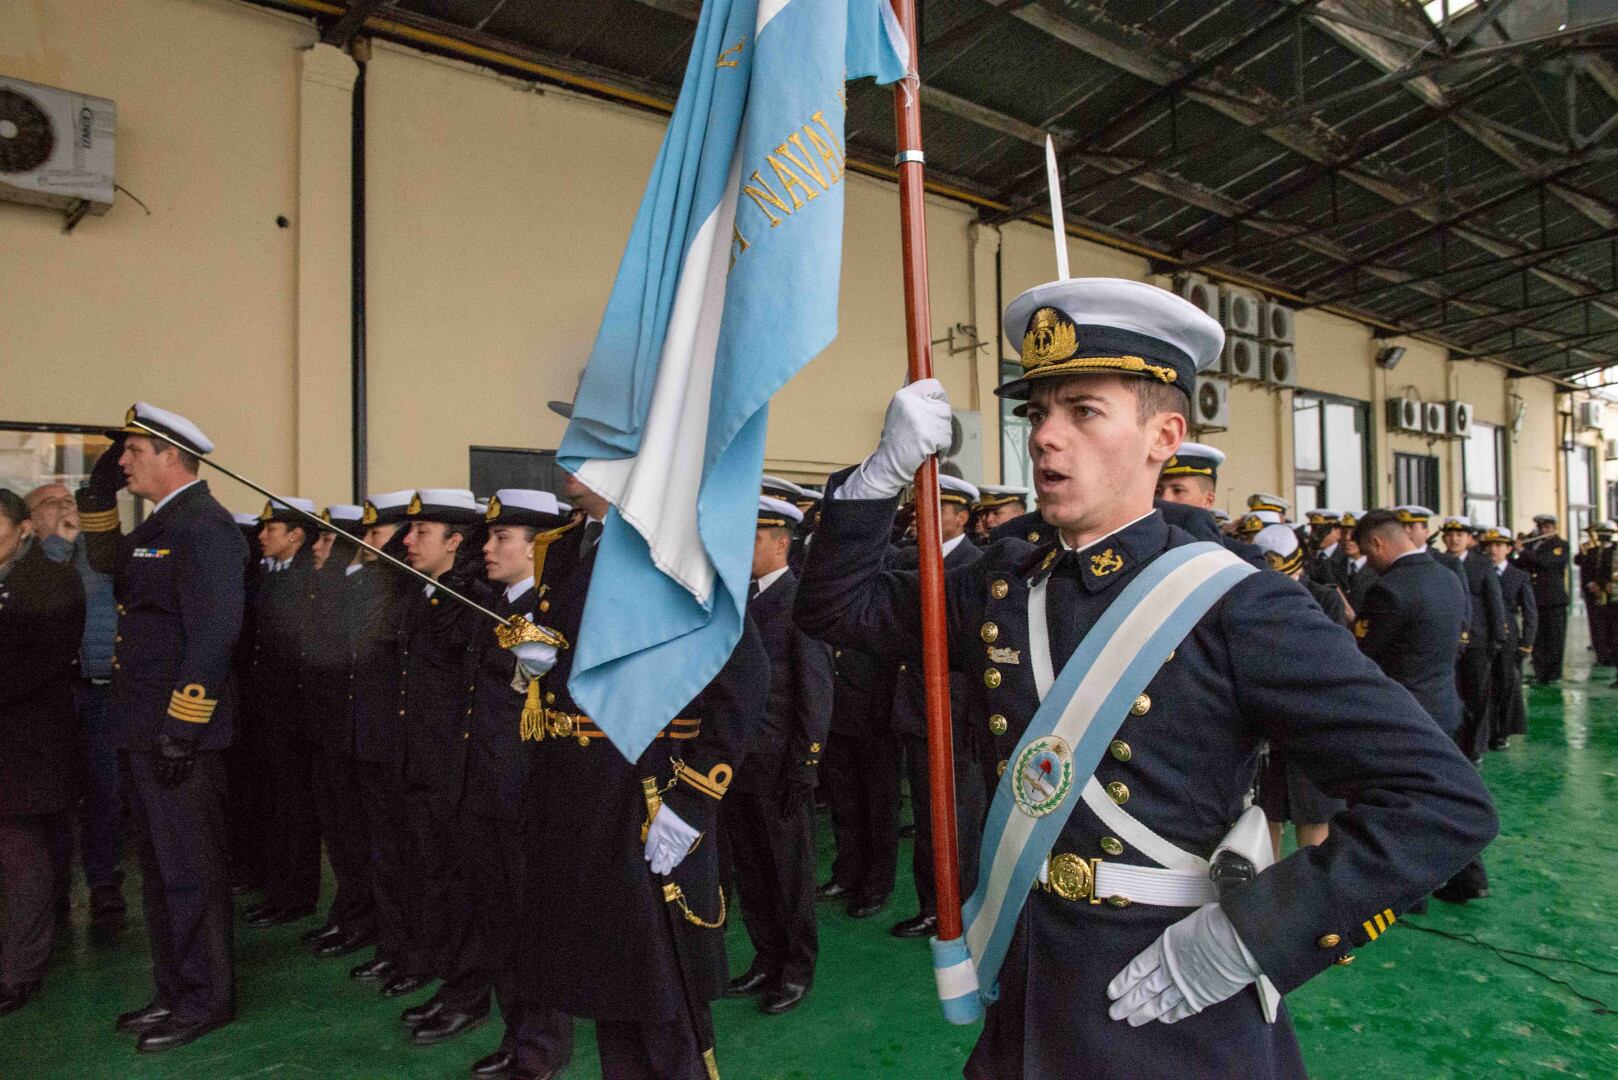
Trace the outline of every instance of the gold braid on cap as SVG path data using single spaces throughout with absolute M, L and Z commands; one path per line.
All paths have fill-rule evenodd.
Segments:
M 1021 363 L 1025 377 L 1043 377 L 1074 373 L 1105 371 L 1117 371 L 1153 377 L 1166 384 L 1174 384 L 1179 374 L 1170 366 L 1153 363 L 1141 357 L 1130 355 L 1118 356 L 1074 357 L 1078 350 L 1077 327 L 1061 310 L 1048 306 L 1037 309 L 1031 317 L 1022 343 Z

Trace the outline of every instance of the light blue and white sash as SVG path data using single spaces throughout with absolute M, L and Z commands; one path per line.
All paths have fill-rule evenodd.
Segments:
M 1092 775 L 1134 701 L 1168 657 L 1208 610 L 1236 583 L 1257 570 L 1220 545 L 1204 542 L 1173 548 L 1151 562 L 1123 590 L 1081 642 L 1053 684 L 1040 678 L 1042 701 L 1002 775 L 987 820 L 981 849 L 979 886 L 963 907 L 964 941 L 933 942 L 935 975 L 947 1020 L 967 1024 L 981 1015 L 982 1003 L 997 998 L 996 981 L 1019 916 L 1045 860 L 1086 786 L 1095 786 L 1105 802 Z M 1047 642 L 1046 578 L 1032 588 L 1029 599 L 1030 644 Z M 1165 843 L 1165 865 L 1175 868 L 1189 856 Z

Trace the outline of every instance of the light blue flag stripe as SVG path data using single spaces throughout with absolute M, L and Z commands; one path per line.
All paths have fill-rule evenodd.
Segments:
M 885 0 L 733 0 L 704 4 L 679 100 L 629 241 L 559 454 L 562 464 L 615 504 L 601 541 L 568 689 L 631 760 L 717 674 L 740 637 L 770 396 L 835 337 L 842 234 L 845 78 L 871 75 L 888 82 L 903 76 L 907 51 Z

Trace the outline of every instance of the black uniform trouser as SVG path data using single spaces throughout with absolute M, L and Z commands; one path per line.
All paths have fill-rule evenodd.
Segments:
M 229 1020 L 235 1013 L 232 904 L 227 871 L 226 784 L 223 754 L 217 751 L 198 751 L 193 773 L 177 787 L 165 787 L 153 776 L 153 753 L 133 751 L 128 754 L 131 781 L 129 791 L 137 853 L 142 875 L 143 905 L 152 956 L 156 998 L 180 1019 L 192 1022 Z
M 315 799 L 324 843 L 337 888 L 326 919 L 328 924 L 340 925 L 354 933 L 369 933 L 375 925 L 369 860 L 370 854 L 369 828 L 354 762 L 345 756 L 322 750 L 315 762 Z
M 435 976 L 452 981 L 468 962 L 461 952 L 467 948 L 472 919 L 464 890 L 457 811 L 458 793 L 450 789 L 409 784 L 408 793 L 408 820 L 418 856 L 419 874 L 414 886 L 419 898 L 417 938 Z M 486 996 L 488 989 L 486 980 L 480 992 Z
M 1491 748 L 1513 735 L 1526 734 L 1526 719 L 1522 691 L 1522 655 L 1519 648 L 1512 646 L 1497 653 L 1491 676 L 1491 697 L 1493 702 L 1489 740 Z
M 370 825 L 370 875 L 377 932 L 376 957 L 394 962 L 400 974 L 427 976 L 433 974 L 433 964 L 420 943 L 419 896 L 420 878 L 414 836 L 407 819 L 408 791 L 399 765 L 356 761 L 354 766 L 365 816 Z
M 51 849 L 52 832 L 62 827 L 63 813 L 0 817 L 0 892 L 5 898 L 5 915 L 0 934 L 0 988 L 17 988 L 40 981 L 44 975 L 55 929 L 56 870 Z
M 900 805 L 898 741 L 890 732 L 872 738 L 835 732 L 828 739 L 824 764 L 832 802 L 836 850 L 833 877 L 859 900 L 885 899 L 893 890 L 896 875 Z
M 1618 612 L 1618 606 L 1611 603 L 1599 604 L 1592 598 L 1586 600 L 1589 617 L 1592 643 L 1596 656 L 1596 665 L 1601 666 L 1613 666 L 1615 662 L 1614 637 L 1614 622 L 1613 615 Z
M 807 799 L 783 820 L 779 788 L 770 781 L 757 790 L 732 788 L 721 806 L 721 827 L 733 859 L 743 921 L 755 954 L 751 966 L 778 981 L 808 986 L 812 984 L 818 950 L 814 889 L 813 807 Z M 779 755 L 760 759 L 759 776 L 773 778 L 781 772 Z M 754 768 L 755 760 L 749 756 L 747 767 Z
M 486 999 L 491 983 L 505 1026 L 499 1049 L 514 1054 L 516 1067 L 544 1075 L 564 1068 L 572 1057 L 573 1019 L 568 1014 L 525 1000 L 518 972 L 518 943 L 522 938 L 526 860 L 522 823 L 473 811 L 463 806 L 459 817 L 460 848 L 473 923 L 460 973 L 440 991 L 455 1008 L 463 1008 L 468 998 L 476 1005 L 476 994 Z
M 705 1080 L 708 1076 L 690 1021 L 683 1017 L 675 1021 L 638 1024 L 632 1022 L 596 1020 L 596 1032 L 602 1077 L 606 1080 Z
M 1491 721 L 1490 683 L 1493 655 L 1488 648 L 1480 644 L 1472 644 L 1461 653 L 1457 669 L 1458 687 L 1463 704 L 1463 722 L 1456 742 L 1472 761 L 1479 761 L 1487 747 Z
M 931 813 L 931 787 L 925 736 L 902 736 L 912 808 L 916 829 L 913 853 L 913 874 L 921 915 L 937 915 L 937 894 L 934 872 L 933 827 Z M 966 769 L 956 769 L 956 802 L 961 896 L 969 896 L 976 885 L 985 805 L 985 795 L 978 770 L 972 762 L 966 762 Z M 957 745 L 965 745 L 964 740 L 957 739 Z
M 232 880 L 256 888 L 263 888 L 268 882 L 269 847 L 266 843 L 265 824 L 272 812 L 271 793 L 271 773 L 267 751 L 254 736 L 256 718 L 245 712 L 237 729 L 235 742 L 224 752 L 227 772 L 227 791 L 228 849 Z
M 268 853 L 268 876 L 265 889 L 268 902 L 283 912 L 311 913 L 318 903 L 321 880 L 321 841 L 314 786 L 316 750 L 312 743 L 295 736 L 278 741 L 271 756 L 272 776 L 271 813 L 264 823 L 264 838 Z
M 1540 608 L 1537 635 L 1533 645 L 1532 663 L 1536 681 L 1545 683 L 1562 679 L 1568 610 L 1567 604 Z

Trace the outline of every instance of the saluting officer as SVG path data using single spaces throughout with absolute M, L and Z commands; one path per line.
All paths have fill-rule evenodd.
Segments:
M 1311 580 L 1323 585 L 1337 587 L 1343 585 L 1345 556 L 1341 549 L 1341 540 L 1343 529 L 1341 512 L 1333 509 L 1318 508 L 1307 513 L 1311 552 L 1307 557 L 1307 574 Z
M 768 692 L 769 664 L 756 630 L 748 620 L 735 650 L 714 680 L 684 708 L 633 763 L 625 759 L 571 697 L 568 682 L 575 650 L 537 648 L 517 653 L 526 673 L 541 678 L 543 724 L 527 791 L 524 933 L 520 962 L 530 1002 L 594 1021 L 603 1076 L 695 1079 L 707 1075 L 712 1025 L 709 1004 L 727 985 L 718 850 L 712 834 L 720 805 L 761 720 Z M 607 509 L 606 501 L 570 477 L 565 494 L 584 512 L 586 523 L 568 534 L 576 567 L 539 602 L 540 623 L 576 644 Z M 657 792 L 656 810 L 649 814 L 648 786 Z M 513 1068 L 513 1080 L 526 1080 L 534 1073 Z
M 721 834 L 732 858 L 745 926 L 755 954 L 747 970 L 726 985 L 726 997 L 761 995 L 760 1011 L 773 1016 L 795 1009 L 812 986 L 818 949 L 814 891 L 813 793 L 830 725 L 833 679 L 830 647 L 803 634 L 791 620 L 798 580 L 788 564 L 789 544 L 802 513 L 793 504 L 760 495 L 748 611 L 759 632 L 770 663 L 770 681 L 763 723 L 749 747 L 746 766 L 738 773 L 720 814 Z
M 93 568 L 114 576 L 119 620 L 110 712 L 123 727 L 119 747 L 127 752 L 132 783 L 129 790 L 156 993 L 150 1004 L 119 1016 L 118 1030 L 139 1033 L 138 1050 L 161 1051 L 184 1045 L 233 1020 L 235 1008 L 231 899 L 226 854 L 224 750 L 230 745 L 235 707 L 229 677 L 244 606 L 243 568 L 248 552 L 237 525 L 197 475 L 201 458 L 214 445 L 190 419 L 142 402 L 133 406 L 76 498 Z M 127 484 L 132 493 L 155 504 L 149 517 L 126 536 L 120 533 L 116 492 Z
M 1029 400 L 1030 450 L 1040 508 L 1054 535 L 1037 547 L 1008 540 L 945 578 L 951 660 L 977 688 L 972 714 L 1004 770 L 990 824 L 1065 814 L 1039 886 L 1002 897 L 1015 927 L 967 1077 L 1198 1075 L 1214 1069 L 1248 1077 L 1303 1076 L 1304 1066 L 1288 1023 L 1266 1024 L 1259 994 L 1242 992 L 1263 976 L 1287 992 L 1381 935 L 1391 918 L 1495 834 L 1491 803 L 1474 770 L 1405 693 L 1356 652 L 1352 636 L 1326 619 L 1302 588 L 1278 574 L 1254 572 L 1214 545 L 1196 552 L 1236 582 L 1195 623 L 1134 695 L 1103 719 L 1116 733 L 1091 777 L 1073 759 L 1102 745 L 1029 731 L 1047 677 L 1063 670 L 1092 630 L 1130 658 L 1141 654 L 1132 632 L 1103 619 L 1136 582 L 1149 583 L 1180 564 L 1188 535 L 1169 527 L 1151 502 L 1160 469 L 1182 443 L 1196 372 L 1217 360 L 1223 335 L 1217 324 L 1188 302 L 1144 282 L 1079 278 L 1039 286 L 1011 303 L 1005 331 L 1023 342 L 1023 375 L 997 392 Z M 949 404 L 936 380 L 913 383 L 895 395 L 880 445 L 860 467 L 833 478 L 798 600 L 799 622 L 817 636 L 914 659 L 920 615 L 918 575 L 882 570 L 886 534 L 897 496 L 920 464 L 949 443 Z M 1219 886 L 1209 879 L 1209 861 L 1243 810 L 1259 741 L 1267 736 L 1328 794 L 1358 798 L 1339 818 L 1333 842 L 1255 873 L 1252 858 L 1219 859 Z M 996 858 L 1020 867 L 1022 829 L 1005 824 Z M 1161 605 L 1141 604 L 1140 623 L 1171 618 Z M 1036 641 L 1028 621 L 1043 608 L 1048 631 Z M 1160 648 L 1179 635 L 1178 623 L 1164 622 Z M 1092 696 L 1069 701 L 1077 724 Z
M 1535 535 L 1519 542 L 1511 561 L 1530 574 L 1538 619 L 1538 635 L 1535 641 L 1532 659 L 1535 681 L 1543 686 L 1560 680 L 1562 676 L 1569 597 L 1567 585 L 1567 571 L 1570 558 L 1568 542 L 1558 534 L 1556 515 L 1540 514 L 1534 517 Z

